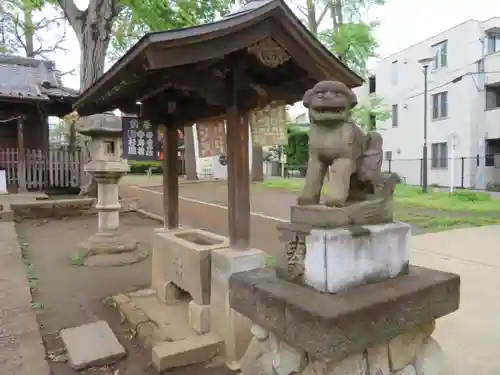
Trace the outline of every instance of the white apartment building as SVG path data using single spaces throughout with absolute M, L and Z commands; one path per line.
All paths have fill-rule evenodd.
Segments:
M 435 57 L 428 69 L 428 123 L 427 127 L 428 149 L 428 183 L 449 186 L 452 180 L 455 186 L 485 188 L 488 182 L 500 182 L 500 158 L 496 159 L 493 155 L 500 154 L 500 16 L 484 21 L 470 20 L 381 60 L 377 63 L 371 78 L 356 92 L 361 103 L 371 92 L 383 98 L 385 104 L 392 113 L 392 119 L 375 124 L 383 135 L 385 156 L 384 168 L 388 170 L 389 158 L 392 171 L 400 174 L 410 184 L 421 184 L 421 161 L 424 136 L 424 76 L 420 58 Z

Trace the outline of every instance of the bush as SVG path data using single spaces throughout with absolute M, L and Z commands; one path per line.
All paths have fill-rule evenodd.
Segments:
M 500 182 L 489 182 L 486 187 L 486 190 L 489 191 L 496 192 L 500 192 Z
M 490 201 L 491 199 L 490 195 L 487 193 L 481 193 L 469 191 L 458 191 L 451 193 L 451 196 L 454 197 L 463 202 L 481 202 Z
M 129 161 L 130 169 L 130 174 L 146 174 L 149 168 L 151 168 L 152 174 L 162 174 L 162 162 L 160 161 Z

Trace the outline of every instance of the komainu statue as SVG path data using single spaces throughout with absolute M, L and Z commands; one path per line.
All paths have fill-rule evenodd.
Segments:
M 345 84 L 335 81 L 322 81 L 306 92 L 303 99 L 304 106 L 309 109 L 309 114 L 311 125 L 309 140 L 309 160 L 304 190 L 298 200 L 298 205 L 313 205 L 319 203 L 325 175 L 330 167 L 329 181 L 325 204 L 331 207 L 343 207 L 347 203 L 360 202 L 374 198 L 392 198 L 393 192 L 398 179 L 396 175 L 381 172 L 383 158 L 382 137 L 379 133 L 373 131 L 366 133 L 351 119 L 351 111 L 357 104 L 357 97 Z

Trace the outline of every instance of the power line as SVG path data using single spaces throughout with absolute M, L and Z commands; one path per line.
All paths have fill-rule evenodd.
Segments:
M 457 83 L 461 81 L 464 77 L 468 76 L 472 76 L 480 74 L 489 74 L 500 73 L 500 71 L 490 71 L 486 72 L 467 72 L 452 79 L 432 88 L 427 91 L 430 92 L 445 86 L 452 83 Z M 424 92 L 423 91 L 413 95 L 405 98 L 406 100 L 411 99 L 424 94 Z

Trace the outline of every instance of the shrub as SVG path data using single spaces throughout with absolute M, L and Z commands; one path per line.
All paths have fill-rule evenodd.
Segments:
M 469 202 L 490 201 L 491 199 L 490 195 L 487 193 L 481 193 L 469 191 L 457 191 L 452 193 L 451 192 L 451 196 L 463 202 Z
M 486 190 L 489 191 L 496 192 L 500 192 L 500 182 L 489 182 L 486 187 Z
M 143 174 L 147 173 L 148 169 L 151 168 L 152 174 L 162 174 L 162 162 L 160 161 L 129 161 L 130 169 L 130 174 Z

